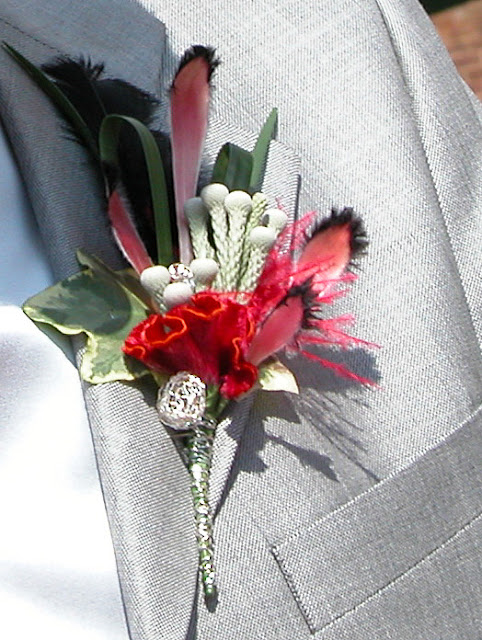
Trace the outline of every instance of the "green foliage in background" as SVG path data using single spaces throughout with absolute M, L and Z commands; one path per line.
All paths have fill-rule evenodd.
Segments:
M 448 8 L 455 5 L 461 4 L 467 0 L 420 0 L 422 4 L 428 13 L 434 13 Z

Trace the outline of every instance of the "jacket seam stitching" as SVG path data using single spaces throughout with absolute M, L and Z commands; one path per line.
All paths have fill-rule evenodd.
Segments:
M 459 537 L 479 519 L 482 517 L 482 511 L 480 511 L 446 540 L 408 568 L 384 585 L 380 587 L 373 593 L 351 608 L 335 617 L 328 623 L 316 630 L 318 631 L 325 630 L 333 626 L 342 619 L 349 615 L 354 613 L 360 608 L 375 598 L 389 588 L 401 580 L 421 565 L 430 560 L 442 551 Z
M 328 622 L 321 626 L 317 626 L 307 606 L 296 585 L 291 573 L 287 568 L 284 560 L 280 557 L 277 549 L 273 547 L 272 552 L 278 563 L 282 571 L 286 581 L 309 627 L 312 634 L 327 630 L 338 623 L 344 618 L 354 613 L 360 608 L 364 606 L 391 587 L 399 582 L 417 568 L 434 557 L 442 551 L 459 537 L 479 519 L 482 517 L 482 511 L 480 511 L 471 518 L 444 541 L 407 568 L 383 585 L 379 587 L 372 593 L 350 608 L 335 616 Z
M 29 39 L 36 42 L 41 45 L 57 53 L 62 54 L 62 51 L 57 48 L 52 46 L 38 38 L 32 35 L 5 19 L 0 17 L 0 21 L 9 27 L 25 36 Z
M 420 122 L 414 107 L 416 100 L 408 82 L 405 65 L 398 48 L 394 40 L 393 31 L 386 16 L 384 9 L 377 0 L 377 5 L 386 28 L 388 37 L 404 83 L 408 94 L 410 96 L 414 121 L 418 134 L 418 136 L 430 177 L 430 181 L 437 201 L 438 208 L 443 225 L 444 230 L 450 247 L 450 251 L 455 268 L 457 277 L 463 296 L 470 320 L 473 335 L 479 348 L 479 354 L 481 353 L 482 347 L 476 330 L 473 311 L 468 298 L 466 289 L 461 275 L 459 263 L 455 254 L 452 236 L 450 232 L 444 212 L 440 195 L 432 170 L 432 165 L 421 133 Z

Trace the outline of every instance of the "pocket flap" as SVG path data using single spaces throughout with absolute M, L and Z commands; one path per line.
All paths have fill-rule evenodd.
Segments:
M 404 470 L 388 478 L 354 500 L 295 534 L 271 549 L 312 632 L 316 632 L 355 608 L 408 571 L 437 549 L 480 514 L 482 498 L 482 411 L 480 407 L 474 414 L 444 441 L 424 454 Z

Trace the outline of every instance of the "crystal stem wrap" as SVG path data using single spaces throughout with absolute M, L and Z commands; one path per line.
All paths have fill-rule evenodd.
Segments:
M 201 580 L 206 598 L 212 598 L 216 593 L 213 540 L 212 535 L 213 521 L 208 499 L 209 479 L 215 425 L 206 420 L 196 424 L 192 433 L 188 438 L 186 449 L 188 461 L 188 467 L 191 477 L 191 490 L 194 505 L 196 532 L 199 556 L 199 568 Z

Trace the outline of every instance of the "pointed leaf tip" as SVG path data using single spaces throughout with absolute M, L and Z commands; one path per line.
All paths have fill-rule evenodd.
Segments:
M 276 136 L 278 120 L 278 110 L 273 108 L 268 117 L 261 130 L 252 153 L 253 163 L 249 189 L 251 193 L 261 190 L 263 183 L 266 166 L 268 158 L 270 143 Z
M 278 359 L 273 359 L 260 367 L 258 379 L 259 386 L 266 391 L 283 391 L 296 394 L 299 394 L 299 388 L 295 377 L 291 371 L 282 363 Z
M 250 178 L 252 174 L 253 162 L 252 154 L 244 149 L 232 143 L 225 143 L 219 152 L 214 166 L 211 181 L 214 183 L 219 183 L 223 184 L 231 191 L 238 190 L 249 191 Z

